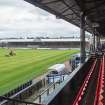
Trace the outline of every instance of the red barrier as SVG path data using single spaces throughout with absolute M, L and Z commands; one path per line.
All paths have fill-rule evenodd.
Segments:
M 102 70 L 102 59 L 101 61 L 100 67 L 99 71 L 97 84 L 96 93 L 94 103 L 94 105 L 97 105 L 99 94 L 99 89 L 100 85 L 99 87 L 100 83 L 100 78 Z
M 104 89 L 103 90 L 104 86 L 104 71 L 105 63 L 105 59 L 103 55 L 103 59 L 102 59 L 99 72 L 97 85 L 95 98 L 94 103 L 94 105 L 104 105 L 103 101 L 102 101 L 104 97 L 103 97 L 102 93 L 103 95 Z
M 81 102 L 82 97 L 84 94 L 87 86 L 90 78 L 93 72 L 96 65 L 96 60 L 95 60 L 90 70 L 83 83 L 83 84 L 80 89 L 74 102 L 73 105 L 79 105 L 80 100 Z

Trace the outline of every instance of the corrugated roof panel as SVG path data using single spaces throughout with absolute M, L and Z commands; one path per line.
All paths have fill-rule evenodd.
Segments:
M 24 0 L 27 1 L 45 10 L 57 16 L 58 17 L 63 19 L 79 27 L 80 27 L 80 11 L 81 13 L 80 9 L 81 10 L 79 6 L 80 5 L 76 5 L 79 4 L 74 0 Z M 71 19 L 72 15 L 74 17 L 73 15 L 75 15 L 75 21 L 72 17 Z M 69 16 L 66 15 L 69 14 Z M 70 15 L 71 13 L 71 17 Z M 89 29 L 88 31 L 90 31 Z
M 96 22 L 97 23 L 99 24 L 99 27 L 96 28 L 97 34 L 98 36 L 99 34 L 105 36 L 105 31 L 103 27 L 105 27 L 105 0 L 24 0 L 31 3 L 51 13 L 57 16 L 58 17 L 63 19 L 79 27 L 80 27 L 80 11 L 85 12 L 85 16 L 87 17 L 86 20 L 86 24 L 88 24 L 88 26 L 86 26 L 86 30 L 89 30 L 87 31 L 92 32 L 92 24 Z M 63 15 L 71 14 L 72 15 L 71 13 L 73 13 L 76 17 L 77 18 L 76 21 L 73 19 L 71 19 L 71 16 L 67 17 Z M 69 10 L 67 9 L 68 7 L 69 9 Z M 65 9 L 67 10 L 64 10 Z
M 53 3 L 46 5 L 56 11 L 60 12 L 60 11 L 64 10 L 65 7 L 66 9 L 66 5 L 65 5 L 61 2 L 58 2 L 54 3 L 53 5 Z

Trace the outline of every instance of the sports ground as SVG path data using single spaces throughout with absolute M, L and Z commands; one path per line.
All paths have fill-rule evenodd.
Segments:
M 36 77 L 41 75 L 47 72 L 48 70 L 47 68 L 56 63 L 61 63 L 65 61 L 66 60 L 70 59 L 70 55 L 74 54 L 79 52 L 79 50 L 42 50 L 26 49 L 16 49 L 16 54 L 15 56 L 7 57 L 4 55 L 8 53 L 8 49 L 0 49 L 0 95 L 2 95 L 17 87 L 31 79 L 36 78 Z

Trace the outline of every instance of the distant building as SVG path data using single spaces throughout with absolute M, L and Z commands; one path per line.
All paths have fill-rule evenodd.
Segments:
M 59 39 L 61 38 L 57 39 L 59 38 L 54 39 L 56 38 L 52 38 L 48 39 L 8 39 L 0 40 L 0 47 L 9 47 L 24 48 L 80 48 L 80 39 L 78 38 L 67 38 Z M 86 47 L 89 43 L 89 41 L 87 38 L 86 41 Z

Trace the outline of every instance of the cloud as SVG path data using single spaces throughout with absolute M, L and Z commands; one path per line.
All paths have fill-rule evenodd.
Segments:
M 70 33 L 77 33 L 79 32 L 79 28 L 78 28 L 73 25 L 72 25 L 69 23 L 61 19 L 55 19 L 57 18 L 53 15 L 48 13 L 43 10 L 39 9 L 39 8 L 32 5 L 28 3 L 23 1 L 24 0 L 0 0 L 0 30 L 2 34 L 4 33 L 11 32 L 15 33 L 20 32 L 27 32 L 25 33 L 31 32 L 29 33 L 36 32 L 53 33 L 59 33 L 68 34 L 68 32 L 70 36 Z

